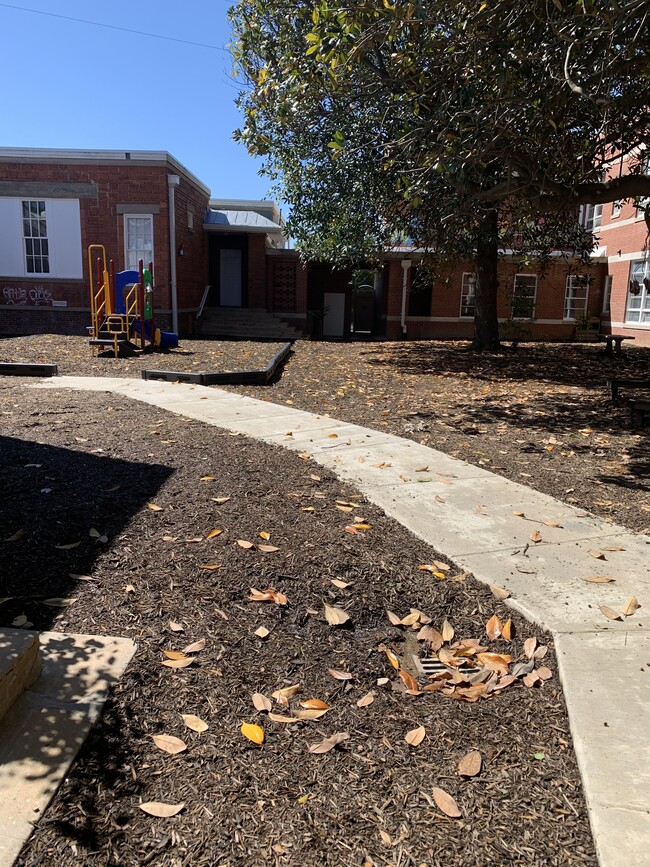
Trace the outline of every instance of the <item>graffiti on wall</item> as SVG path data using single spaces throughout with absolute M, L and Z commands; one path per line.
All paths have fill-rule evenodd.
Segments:
M 53 299 L 51 291 L 42 286 L 35 286 L 27 290 L 21 287 L 17 287 L 5 286 L 2 291 L 4 303 L 8 305 L 16 305 L 23 306 L 28 304 L 35 306 L 52 304 Z

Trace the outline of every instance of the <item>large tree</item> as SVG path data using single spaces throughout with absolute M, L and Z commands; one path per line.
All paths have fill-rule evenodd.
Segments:
M 646 23 L 649 3 L 633 0 L 614 3 L 592 0 L 565 7 L 562 0 L 471 4 L 454 2 L 367 2 L 348 6 L 316 0 L 241 0 L 230 12 L 235 31 L 234 50 L 239 69 L 249 85 L 240 98 L 246 121 L 239 135 L 252 151 L 266 156 L 265 170 L 280 183 L 280 193 L 292 206 L 291 231 L 304 252 L 334 259 L 368 256 L 404 236 L 437 255 L 476 256 L 478 282 L 475 346 L 492 348 L 499 342 L 496 313 L 497 251 L 504 237 L 527 237 L 530 229 L 538 247 L 548 249 L 550 241 L 587 252 L 589 246 L 574 225 L 578 205 L 650 194 L 650 177 L 642 172 L 642 159 L 631 160 L 631 173 L 621 177 L 602 174 L 617 154 L 638 153 L 641 143 L 650 140 L 650 116 L 646 103 L 648 77 Z

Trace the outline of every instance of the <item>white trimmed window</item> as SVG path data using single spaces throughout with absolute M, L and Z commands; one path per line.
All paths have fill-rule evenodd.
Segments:
M 588 298 L 589 278 L 585 275 L 567 275 L 565 294 L 564 311 L 563 316 L 564 320 L 577 321 L 585 318 L 587 314 L 587 304 Z
M 630 275 L 630 280 L 628 289 L 625 320 L 626 324 L 643 324 L 650 325 L 650 260 L 631 262 Z
M 529 319 L 533 318 L 535 307 L 537 280 L 537 276 L 529 274 L 516 274 L 514 282 L 512 316 L 516 319 Z
M 621 215 L 623 201 L 621 200 L 617 200 L 613 202 L 612 207 L 611 218 L 617 218 Z
M 609 314 L 611 305 L 611 297 L 613 277 L 612 275 L 607 275 L 605 279 L 603 298 L 602 313 L 605 314 Z
M 37 274 L 50 274 L 49 245 L 47 233 L 46 204 L 44 200 L 22 200 L 22 217 L 26 275 Z
M 602 220 L 602 204 L 595 205 L 586 205 L 582 206 L 581 222 L 585 229 L 589 231 L 595 231 L 600 228 Z
M 469 272 L 463 272 L 462 279 L 461 306 L 460 313 L 461 318 L 474 318 L 475 314 L 475 300 L 476 274 Z
M 125 266 L 127 270 L 138 270 L 140 258 L 144 261 L 144 266 L 148 267 L 149 263 L 154 261 L 153 236 L 153 215 L 124 215 L 125 254 Z

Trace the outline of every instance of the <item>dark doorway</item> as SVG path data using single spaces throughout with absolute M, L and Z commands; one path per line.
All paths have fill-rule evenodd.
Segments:
M 209 238 L 209 279 L 211 288 L 207 301 L 207 306 L 244 307 L 248 306 L 248 240 L 246 235 L 226 234 L 212 234 Z
M 352 320 L 352 332 L 355 334 L 372 334 L 374 321 L 375 295 L 374 285 L 364 284 L 353 289 Z

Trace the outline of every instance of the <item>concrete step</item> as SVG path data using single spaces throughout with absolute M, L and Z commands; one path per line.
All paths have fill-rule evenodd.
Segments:
M 200 335 L 211 337 L 223 337 L 277 340 L 293 340 L 302 337 L 302 333 L 297 329 L 277 318 L 267 311 L 259 308 L 207 308 L 203 313 L 199 326 Z
M 0 632 L 0 719 L 4 716 L 26 689 L 30 687 L 39 675 L 41 666 L 38 633 L 3 628 Z

